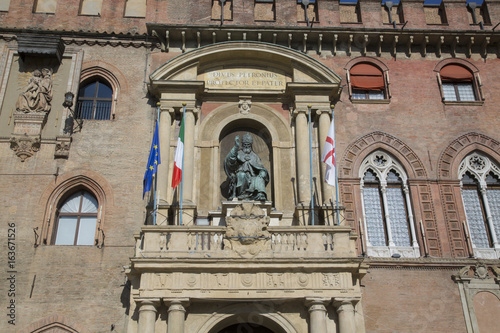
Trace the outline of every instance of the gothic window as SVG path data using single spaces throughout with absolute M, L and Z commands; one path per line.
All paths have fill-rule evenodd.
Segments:
M 478 100 L 478 85 L 474 83 L 476 81 L 473 73 L 466 67 L 456 64 L 449 64 L 442 68 L 439 73 L 439 82 L 441 86 L 442 98 L 444 102 L 469 102 Z
M 407 182 L 407 177 L 399 163 L 388 154 L 382 151 L 376 151 L 368 156 L 362 164 L 360 171 L 365 233 L 369 256 L 392 256 L 396 254 L 405 257 L 419 257 L 419 251 L 415 234 L 413 218 L 410 203 L 410 197 Z
M 82 190 L 73 194 L 62 203 L 59 209 L 54 230 L 53 245 L 94 245 L 96 240 L 96 230 L 98 210 L 99 205 L 96 198 L 89 192 Z
M 351 96 L 351 100 L 386 100 L 387 96 L 386 81 L 385 76 L 381 69 L 370 63 L 359 63 L 351 67 L 348 73 L 348 80 Z
M 500 245 L 498 241 L 500 234 L 500 168 L 485 156 L 478 153 L 473 153 L 465 158 L 460 165 L 459 170 L 459 176 L 461 180 L 462 190 L 462 197 L 466 215 L 469 232 L 475 255 L 481 257 L 488 257 L 492 254 L 496 259 L 500 254 Z M 483 249 L 493 249 L 491 252 Z M 497 253 L 493 254 L 496 248 Z
M 113 90 L 110 84 L 99 78 L 90 81 L 80 87 L 76 109 L 76 118 L 81 119 L 108 120 L 110 119 L 112 108 L 112 104 Z
M 424 0 L 424 11 L 426 22 L 426 24 L 434 24 L 438 25 L 443 24 L 447 24 L 446 12 L 444 4 L 442 0 Z

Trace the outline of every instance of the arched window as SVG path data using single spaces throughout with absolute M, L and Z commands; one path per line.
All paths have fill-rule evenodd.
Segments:
M 113 90 L 111 85 L 102 79 L 93 79 L 95 80 L 89 81 L 80 87 L 76 109 L 76 118 L 81 119 L 109 120 L 111 115 L 112 107 Z
M 460 102 L 469 101 L 476 101 L 477 98 L 473 83 L 474 79 L 473 73 L 464 67 L 456 64 L 450 64 L 442 68 L 440 72 L 440 76 L 442 84 L 443 101 L 456 101 Z
M 348 80 L 351 93 L 351 100 L 383 100 L 387 99 L 386 79 L 382 70 L 370 63 L 359 63 L 351 67 L 348 73 Z
M 462 197 L 466 215 L 469 232 L 475 256 L 487 258 L 499 258 L 500 254 L 500 245 L 498 241 L 500 234 L 500 168 L 496 165 L 487 157 L 476 152 L 466 157 L 459 166 L 459 176 L 461 180 L 462 190 Z
M 373 256 L 387 257 L 395 255 L 406 257 L 416 257 L 420 255 L 419 248 L 417 244 L 406 174 L 398 162 L 384 151 L 375 151 L 364 160 L 360 169 L 364 223 L 368 255 Z
M 96 230 L 98 210 L 98 202 L 94 195 L 84 190 L 81 190 L 73 194 L 62 203 L 59 209 L 56 221 L 52 243 L 55 245 L 94 245 L 96 238 Z

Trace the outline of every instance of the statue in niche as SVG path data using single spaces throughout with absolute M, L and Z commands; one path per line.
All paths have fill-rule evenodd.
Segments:
M 41 71 L 37 69 L 33 73 L 24 92 L 20 94 L 16 106 L 16 111 L 24 113 L 49 113 L 51 109 L 52 93 L 52 70 L 44 67 Z
M 227 182 L 229 185 L 228 191 L 229 195 L 228 199 L 231 200 L 235 198 L 244 200 L 267 201 L 267 196 L 265 187 L 269 181 L 269 173 L 263 165 L 260 158 L 252 149 L 253 141 L 253 137 L 247 132 L 242 139 L 242 146 L 240 149 L 240 137 L 236 136 L 234 145 L 224 160 L 224 168 L 228 178 Z

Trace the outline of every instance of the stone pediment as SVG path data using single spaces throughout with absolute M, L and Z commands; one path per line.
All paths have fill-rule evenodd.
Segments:
M 227 43 L 205 46 L 188 52 L 169 61 L 154 71 L 150 76 L 150 90 L 156 95 L 162 93 L 162 82 L 169 81 L 178 82 L 179 86 L 186 82 L 191 82 L 195 81 L 204 84 L 204 92 L 209 93 L 226 93 L 233 91 L 250 90 L 257 94 L 284 93 L 287 89 L 287 85 L 295 82 L 324 85 L 328 85 L 332 91 L 336 91 L 340 85 L 341 78 L 328 67 L 300 52 L 284 47 L 276 45 L 251 42 L 227 42 Z

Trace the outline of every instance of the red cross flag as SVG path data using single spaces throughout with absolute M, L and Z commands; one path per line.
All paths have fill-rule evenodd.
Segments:
M 335 131 L 334 122 L 334 118 L 332 120 L 323 150 L 322 156 L 322 160 L 326 165 L 325 181 L 330 185 L 335 186 L 336 169 L 335 152 L 335 146 L 334 135 Z

